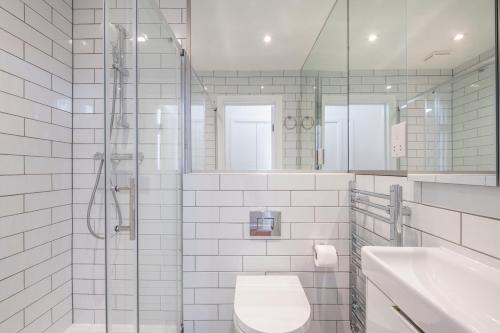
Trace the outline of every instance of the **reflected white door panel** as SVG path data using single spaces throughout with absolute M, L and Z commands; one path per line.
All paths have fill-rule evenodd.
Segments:
M 321 169 L 328 170 L 385 170 L 390 167 L 389 146 L 390 138 L 389 127 L 392 102 L 383 96 L 373 95 L 375 96 L 351 97 L 349 108 L 345 97 L 325 96 L 323 103 L 322 145 L 324 150 L 324 162 Z
M 382 104 L 351 105 L 349 107 L 349 117 L 350 129 L 349 142 L 350 152 L 349 156 L 350 162 L 350 168 L 354 170 L 385 170 L 387 162 L 387 149 L 388 145 L 387 134 L 386 105 Z
M 347 107 L 339 105 L 325 105 L 324 124 L 324 140 L 323 144 L 324 150 L 324 160 L 323 169 L 330 170 L 347 170 L 348 147 L 347 132 Z
M 277 96 L 270 98 L 263 96 L 236 96 L 238 97 L 222 98 L 219 102 L 218 133 L 219 153 L 219 165 L 223 168 L 230 170 L 268 170 L 281 168 L 281 131 L 280 126 L 281 112 L 281 97 Z

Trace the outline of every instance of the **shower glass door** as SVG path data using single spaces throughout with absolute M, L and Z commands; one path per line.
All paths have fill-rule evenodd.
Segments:
M 136 0 L 126 0 L 120 2 L 106 1 L 105 16 L 106 20 L 105 31 L 105 69 L 106 125 L 104 130 L 106 167 L 106 196 L 106 224 L 105 261 L 106 277 L 105 285 L 106 307 L 106 327 L 108 333 L 138 332 L 138 225 L 138 195 L 137 186 L 138 182 L 137 125 L 137 111 L 136 51 L 137 47 Z
M 140 332 L 169 333 L 180 332 L 181 314 L 181 211 L 182 139 L 181 132 L 184 61 L 182 49 L 154 0 L 124 0 L 120 1 L 105 1 L 105 57 L 106 125 L 104 133 L 106 152 L 106 239 L 105 252 L 106 281 L 105 285 L 106 307 L 106 328 L 109 333 L 133 333 Z
M 156 0 L 138 0 L 137 50 L 138 76 L 138 103 L 137 116 L 138 134 L 137 138 L 139 159 L 138 168 L 138 208 L 139 216 L 138 239 L 138 274 L 139 306 L 138 316 L 140 332 L 171 333 L 180 331 L 182 301 L 181 296 L 181 279 L 182 265 L 181 244 L 182 184 L 183 138 L 182 125 L 185 63 L 182 48 L 163 15 L 158 9 Z

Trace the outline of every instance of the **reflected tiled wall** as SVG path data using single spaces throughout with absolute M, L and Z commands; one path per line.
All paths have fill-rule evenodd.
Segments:
M 218 95 L 263 95 L 267 94 L 283 96 L 284 105 L 283 116 L 310 116 L 315 117 L 314 112 L 316 76 L 318 79 L 321 95 L 340 96 L 347 100 L 347 74 L 342 72 L 324 71 L 201 71 L 200 74 L 203 84 L 215 100 Z M 450 78 L 452 70 L 435 70 L 359 70 L 351 71 L 349 85 L 352 96 L 383 95 L 395 98 L 393 114 L 397 115 L 397 106 L 406 104 L 407 99 L 425 91 Z M 423 98 L 400 110 L 400 119 L 408 121 L 408 157 L 401 160 L 401 166 L 404 170 L 409 165 L 412 170 L 425 170 L 425 158 L 435 147 L 427 143 L 435 139 L 425 135 L 425 105 Z M 315 134 L 313 130 L 298 129 L 283 130 L 283 168 L 288 169 L 312 169 L 314 165 Z M 205 145 L 207 149 L 205 170 L 215 169 L 215 113 L 206 112 Z
M 32 1 L 6 0 L 0 2 L 0 242 L 0 332 L 47 332 L 60 333 L 70 325 L 72 320 L 71 245 L 72 220 L 71 201 L 72 193 L 71 188 L 72 98 L 72 1 Z
M 309 79 L 301 76 L 301 71 L 285 71 L 281 70 L 271 71 L 202 71 L 198 72 L 204 87 L 214 99 L 213 103 L 217 106 L 217 95 L 282 95 L 283 103 L 282 117 L 291 116 L 295 118 L 300 116 L 300 108 L 301 98 L 311 100 L 314 95 L 312 88 L 314 81 L 309 80 L 310 85 L 308 91 L 301 97 L 301 81 Z M 312 168 L 314 164 L 314 129 L 300 131 L 296 128 L 288 130 L 283 128 L 283 169 L 291 169 Z M 215 120 L 215 113 L 207 110 L 205 123 L 212 125 L 205 128 L 205 144 L 207 152 L 206 164 L 204 168 L 200 168 L 196 170 L 215 170 L 215 149 L 216 145 Z M 283 119 L 277 121 L 282 126 Z M 310 111 L 308 114 L 313 115 Z
M 236 275 L 243 274 L 298 274 L 312 306 L 313 317 L 311 332 L 349 332 L 349 260 L 348 183 L 354 175 L 342 174 L 222 174 L 189 174 L 184 176 L 184 232 L 183 236 L 184 266 L 184 320 L 186 332 L 232 333 L 233 300 Z M 265 208 L 280 210 L 282 214 L 282 236 L 280 240 L 250 239 L 248 227 L 249 211 Z M 339 254 L 339 266 L 337 272 L 316 268 L 313 263 L 313 244 L 329 243 L 335 245 Z
M 486 61 L 490 61 L 490 64 L 480 70 L 466 75 L 453 83 L 453 165 L 453 170 L 484 171 L 496 171 L 496 119 L 495 96 L 495 66 L 492 52 L 487 52 L 454 69 L 454 75 L 459 75 Z

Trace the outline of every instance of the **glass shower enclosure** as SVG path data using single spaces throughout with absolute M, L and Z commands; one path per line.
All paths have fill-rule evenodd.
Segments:
M 94 192 L 98 189 L 99 180 L 104 193 L 105 209 L 104 225 L 95 223 L 88 217 L 89 232 L 101 240 L 100 246 L 104 248 L 103 292 L 102 318 L 96 319 L 107 333 L 133 333 L 137 332 L 158 333 L 180 332 L 182 328 L 181 274 L 182 270 L 181 237 L 183 146 L 182 122 L 186 90 L 185 73 L 189 73 L 189 66 L 182 48 L 154 0 L 123 0 L 119 1 L 104 1 L 104 64 L 105 124 L 103 133 L 104 152 L 94 156 L 99 171 Z M 93 208 L 90 202 L 89 211 Z

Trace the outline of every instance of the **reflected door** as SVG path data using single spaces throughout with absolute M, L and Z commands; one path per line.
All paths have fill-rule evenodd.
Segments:
M 349 131 L 349 165 L 352 170 L 385 170 L 387 166 L 388 142 L 388 137 L 386 113 L 386 105 L 382 104 L 351 104 L 349 107 L 349 122 L 350 126 Z
M 390 160 L 388 154 L 389 135 L 388 130 L 389 125 L 388 112 L 389 106 L 385 103 L 375 103 L 371 104 L 351 103 L 348 108 L 344 100 L 326 99 L 323 109 L 322 142 L 324 153 L 324 162 L 322 168 L 326 170 L 347 170 L 348 166 L 352 170 L 383 170 L 387 168 Z
M 261 95 L 253 96 L 219 96 L 219 101 L 217 125 L 218 163 L 221 168 L 232 170 L 268 170 L 281 168 L 282 148 L 281 123 L 280 125 L 282 102 L 280 96 L 267 96 Z
M 324 112 L 323 138 L 324 158 L 323 169 L 328 170 L 347 170 L 348 143 L 347 136 L 347 106 L 337 105 L 326 105 Z

